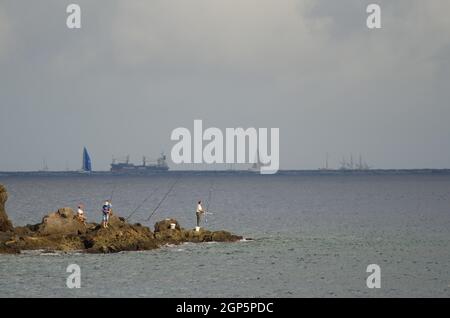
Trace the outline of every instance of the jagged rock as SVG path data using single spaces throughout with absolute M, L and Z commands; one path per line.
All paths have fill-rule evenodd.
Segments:
M 15 240 L 14 233 L 10 232 L 0 232 L 0 254 L 4 253 L 5 254 L 11 254 L 20 253 L 20 249 L 18 249 L 15 245 Z
M 154 230 L 154 235 L 156 239 L 160 241 L 165 243 L 178 244 L 184 242 L 185 238 L 181 228 L 179 224 L 175 219 L 169 218 L 155 223 Z M 172 224 L 175 224 L 175 228 L 172 230 Z
M 82 242 L 79 237 L 74 235 L 70 236 L 60 235 L 48 235 L 44 236 L 16 236 L 16 239 L 13 245 L 16 248 L 20 250 L 27 250 L 62 251 L 72 251 L 83 250 L 84 246 Z
M 6 213 L 5 208 L 5 204 L 8 198 L 8 195 L 6 189 L 3 185 L 0 184 L 0 232 L 14 231 L 14 228 Z
M 235 242 L 244 238 L 242 236 L 238 236 L 226 231 L 211 231 L 201 228 L 200 231 L 190 230 L 184 232 L 185 240 L 191 242 L 210 242 L 214 241 L 219 242 Z
M 223 231 L 218 231 L 212 232 L 212 236 L 211 241 L 220 242 L 233 242 L 238 241 L 243 239 L 243 237 L 242 236 L 238 236 L 226 231 L 225 231 L 221 230 Z
M 77 235 L 86 233 L 86 227 L 81 221 L 76 218 L 74 211 L 70 208 L 61 208 L 59 210 L 44 217 L 41 224 L 38 227 L 37 232 L 41 235 L 53 235 L 57 234 L 62 235 Z
M 108 228 L 98 227 L 86 234 L 83 241 L 84 246 L 87 252 L 92 253 L 111 253 L 123 251 L 142 250 L 147 250 L 157 248 L 158 246 L 153 234 L 148 227 L 146 227 L 139 225 L 132 225 L 126 222 L 125 219 L 112 215 L 109 224 Z
M 181 230 L 181 228 L 178 221 L 172 218 L 168 218 L 166 219 L 155 223 L 154 230 L 155 233 L 167 231 L 171 230 L 171 224 L 175 224 L 175 230 Z

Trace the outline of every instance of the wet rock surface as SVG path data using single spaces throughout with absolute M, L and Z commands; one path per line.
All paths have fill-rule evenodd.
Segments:
M 169 243 L 177 244 L 185 242 L 194 242 L 198 243 L 203 242 L 210 242 L 214 241 L 221 242 L 232 242 L 237 241 L 243 238 L 240 236 L 234 235 L 226 231 L 210 231 L 202 228 L 201 227 L 199 231 L 195 231 L 195 229 L 187 229 L 181 228 L 178 222 L 174 219 L 166 219 L 155 224 L 155 228 L 154 233 L 155 238 L 162 242 Z
M 84 223 L 77 219 L 76 215 L 71 208 L 62 208 L 45 216 L 40 224 L 22 226 L 14 228 L 9 220 L 4 207 L 7 197 L 6 188 L 0 184 L 0 253 L 19 253 L 24 250 L 65 251 L 82 251 L 88 253 L 113 253 L 123 251 L 134 251 L 155 249 L 166 244 L 179 244 L 187 242 L 193 242 L 197 243 L 214 241 L 221 242 L 235 242 L 243 238 L 226 231 L 210 231 L 203 229 L 199 231 L 188 229 L 183 229 L 175 219 L 166 219 L 156 223 L 153 232 L 147 227 L 140 224 L 130 224 L 123 218 L 119 217 L 113 212 L 110 218 L 109 226 L 105 228 L 95 223 Z

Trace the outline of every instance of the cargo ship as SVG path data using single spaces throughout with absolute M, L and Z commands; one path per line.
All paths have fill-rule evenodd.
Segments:
M 128 155 L 124 161 L 118 161 L 114 158 L 112 162 L 110 171 L 115 174 L 144 174 L 158 172 L 164 172 L 169 170 L 166 160 L 166 155 L 162 152 L 160 156 L 156 161 L 152 162 L 147 160 L 147 157 L 143 156 L 143 160 L 141 165 L 137 165 L 130 162 L 129 156 Z

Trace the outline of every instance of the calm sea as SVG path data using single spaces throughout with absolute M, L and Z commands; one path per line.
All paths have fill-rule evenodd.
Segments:
M 230 175 L 183 174 L 167 198 L 149 222 L 145 221 L 175 180 L 173 174 L 138 177 L 89 176 L 69 177 L 1 177 L 0 182 L 8 188 L 7 212 L 16 226 L 40 222 L 44 215 L 61 207 L 84 204 L 90 221 L 101 221 L 101 203 L 113 194 L 113 205 L 115 212 L 125 217 L 138 207 L 131 220 L 153 227 L 156 220 L 174 216 L 186 228 L 195 227 L 195 209 L 197 199 L 207 200 L 211 191 L 210 214 L 205 227 L 216 230 L 225 229 L 255 240 L 230 244 L 215 243 L 168 246 L 159 250 L 102 255 L 29 253 L 21 255 L 0 255 L 0 297 L 26 296 L 43 297 L 90 297 L 94 296 L 133 297 L 334 297 L 381 297 L 450 296 L 450 175 L 279 175 L 271 176 L 231 174 Z M 66 288 L 67 266 L 73 262 L 81 267 L 81 289 Z M 378 264 L 381 268 L 381 289 L 369 289 L 366 285 L 368 264 Z

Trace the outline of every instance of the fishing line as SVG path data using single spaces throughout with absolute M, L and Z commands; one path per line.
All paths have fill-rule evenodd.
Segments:
M 148 201 L 158 189 L 158 187 L 157 187 L 151 191 L 149 195 L 135 208 L 125 219 L 127 220 L 144 205 L 144 203 Z
M 169 189 L 165 194 L 158 204 L 157 205 L 150 215 L 145 221 L 149 221 L 151 218 L 156 212 L 168 196 L 175 186 L 179 180 L 180 178 L 180 176 L 178 176 L 174 181 Z
M 111 203 L 116 189 L 117 184 L 118 183 L 114 182 L 113 188 L 111 192 L 110 199 L 110 201 Z
M 129 215 L 124 219 L 128 220 L 138 209 L 142 207 L 145 202 L 147 202 L 160 187 L 156 186 L 144 200 L 132 211 L 130 215 Z
M 205 223 L 207 223 L 207 214 L 209 214 L 209 209 L 211 201 L 213 189 L 215 183 L 215 179 L 216 178 L 212 177 L 210 185 L 209 190 L 208 196 L 206 209 L 205 212 Z

